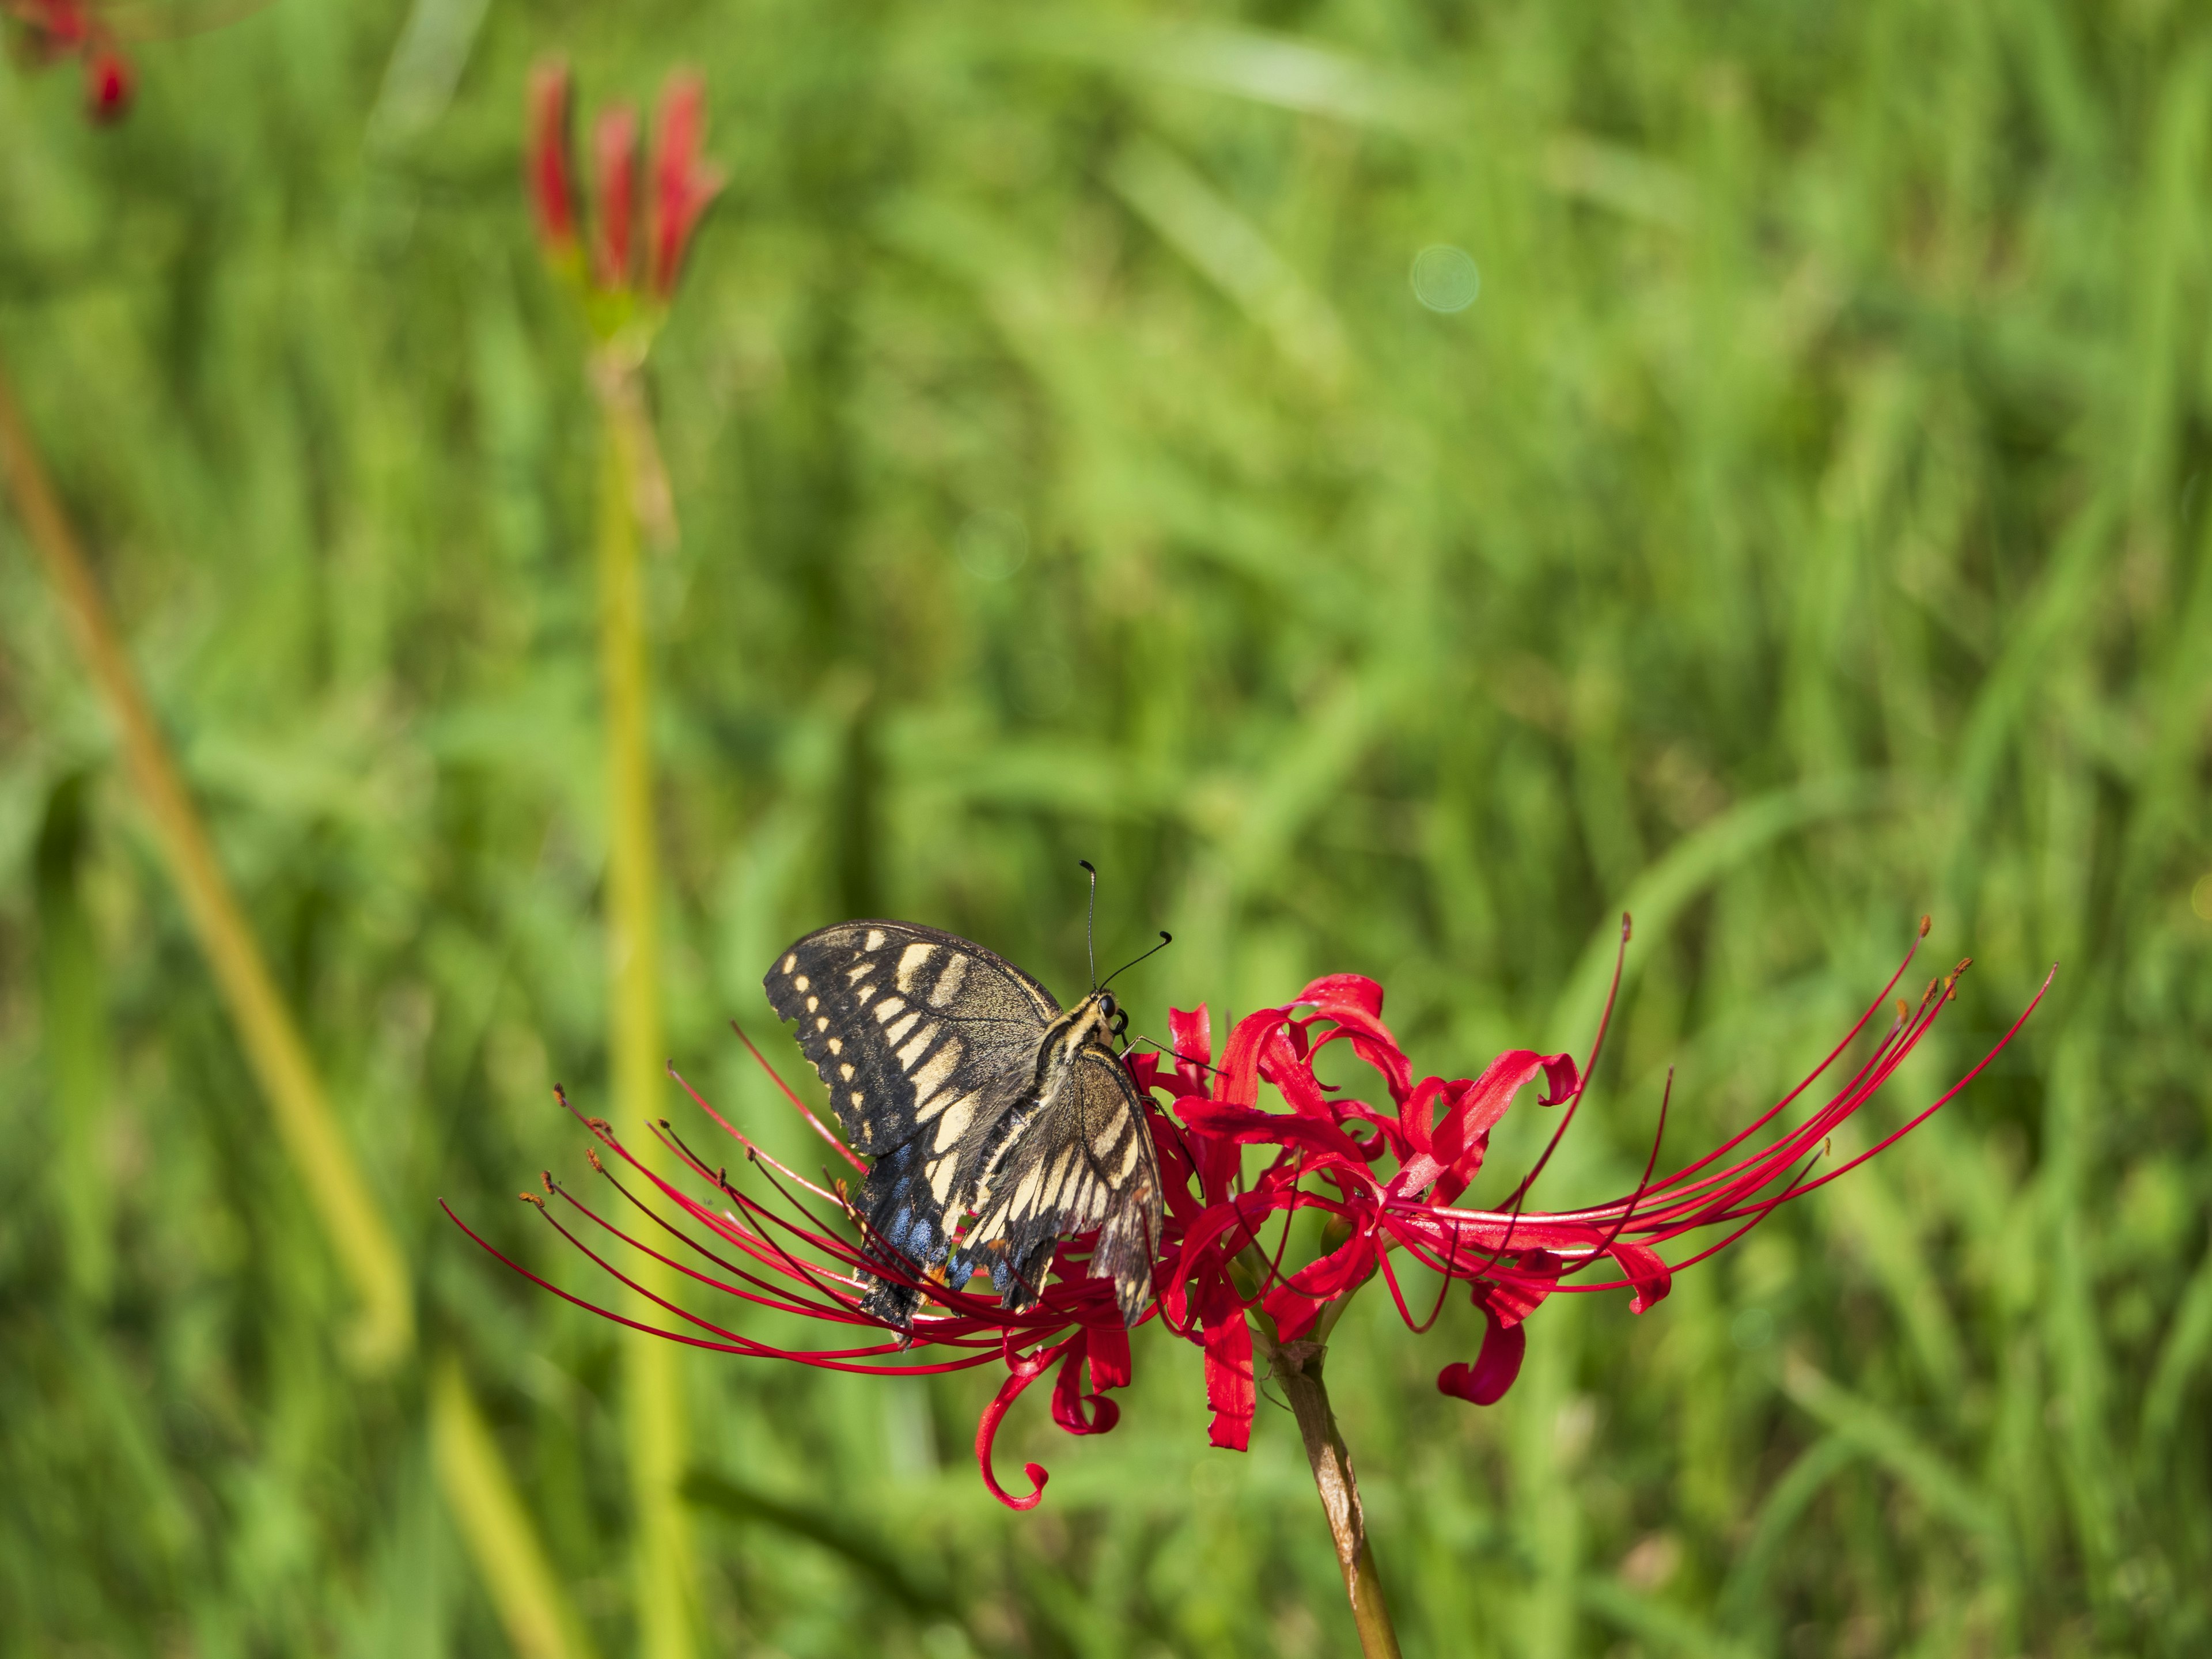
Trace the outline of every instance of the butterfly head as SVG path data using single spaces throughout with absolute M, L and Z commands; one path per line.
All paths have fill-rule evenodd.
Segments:
M 1111 1049 L 1115 1040 L 1124 1037 L 1129 1016 L 1109 990 L 1101 989 L 1094 991 L 1060 1021 L 1060 1028 L 1071 1047 L 1091 1043 Z

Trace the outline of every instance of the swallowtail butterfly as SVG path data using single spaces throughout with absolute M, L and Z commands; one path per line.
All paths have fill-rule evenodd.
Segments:
M 798 1022 L 801 1049 L 818 1071 L 852 1146 L 871 1162 L 855 1206 L 868 1227 L 870 1255 L 894 1272 L 871 1279 L 862 1309 L 902 1330 L 910 1330 L 923 1279 L 962 1286 L 975 1270 L 988 1271 L 1006 1305 L 1019 1311 L 1036 1304 L 1060 1236 L 1097 1228 L 1091 1273 L 1111 1279 L 1124 1322 L 1134 1324 L 1151 1293 L 1151 1267 L 1162 1225 L 1162 1182 L 1140 1095 L 1112 1043 L 1127 1022 L 1110 992 L 1100 988 L 1065 1012 L 1041 983 L 995 953 L 942 930 L 890 921 L 854 921 L 811 933 L 781 952 L 763 983 L 778 1016 Z

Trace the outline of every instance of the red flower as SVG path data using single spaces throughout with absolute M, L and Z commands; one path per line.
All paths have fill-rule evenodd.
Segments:
M 1966 963 L 1926 988 L 1917 1008 L 1904 1006 L 1874 1048 L 1817 1111 L 1750 1152 L 1746 1146 L 1832 1068 L 1881 1011 L 1912 958 L 1910 953 L 1883 992 L 1809 1078 L 1723 1145 L 1655 1182 L 1660 1139 L 1636 1190 L 1613 1201 L 1563 1213 L 1528 1210 L 1524 1201 L 1582 1101 L 1588 1077 L 1568 1055 L 1509 1051 L 1474 1079 L 1413 1079 L 1407 1060 L 1382 1021 L 1382 988 L 1354 975 L 1314 981 L 1291 1004 L 1251 1015 L 1237 1025 L 1210 1089 L 1196 1085 L 1211 1055 L 1203 1017 L 1177 1016 L 1176 1114 L 1200 1149 L 1200 1194 L 1156 1275 L 1167 1320 L 1195 1333 L 1206 1352 L 1214 1443 L 1243 1448 L 1255 1406 L 1248 1310 L 1266 1313 L 1280 1343 L 1307 1337 L 1328 1309 L 1380 1273 L 1408 1328 L 1425 1331 L 1455 1282 L 1486 1315 L 1486 1336 L 1475 1362 L 1447 1364 L 1437 1376 L 1441 1391 L 1486 1406 L 1502 1396 L 1517 1375 L 1526 1343 L 1522 1322 L 1553 1291 L 1630 1291 L 1632 1311 L 1643 1313 L 1667 1295 L 1673 1273 L 1724 1248 L 1773 1211 L 1880 1152 L 1953 1098 L 2016 1033 L 2043 992 L 1966 1078 L 1880 1144 L 1813 1181 L 1805 1177 L 1830 1136 L 1881 1087 L 1948 1003 Z M 1542 1074 L 1547 1091 L 1540 1103 L 1565 1108 L 1542 1157 L 1497 1209 L 1461 1209 L 1456 1201 L 1480 1170 L 1492 1130 L 1522 1089 Z M 1327 1254 L 1286 1275 L 1261 1246 L 1263 1223 L 1308 1206 L 1330 1214 Z M 1339 1097 L 1314 1074 L 1315 1056 L 1340 1040 L 1378 1073 L 1393 1109 Z M 1442 1277 L 1434 1307 L 1415 1313 L 1394 1252 Z M 1278 1155 L 1249 1187 L 1231 1191 L 1237 1147 L 1274 1144 Z M 1718 1240 L 1671 1264 L 1659 1247 L 1712 1228 L 1727 1230 Z M 1256 1108 L 1258 1082 L 1273 1084 L 1290 1109 L 1286 1114 Z
M 51 63 L 68 56 L 80 57 L 82 64 L 87 116 L 99 123 L 116 121 L 128 109 L 136 79 L 113 35 L 88 0 L 0 0 L 0 9 L 15 21 L 27 39 L 31 56 L 40 63 Z
M 1331 1310 L 1379 1275 L 1409 1329 L 1428 1329 L 1454 1285 L 1463 1285 L 1486 1322 L 1479 1355 L 1442 1368 L 1439 1389 L 1480 1405 L 1498 1401 L 1518 1375 L 1528 1316 L 1553 1291 L 1628 1291 L 1639 1314 L 1665 1297 L 1674 1273 L 1724 1247 L 1778 1208 L 1878 1153 L 1955 1097 L 2018 1032 L 2042 992 L 1967 1077 L 1883 1141 L 1814 1181 L 1806 1178 L 1826 1139 L 1881 1088 L 1950 1000 L 1963 963 L 1907 1006 L 1826 1101 L 1798 1125 L 1745 1148 L 1837 1063 L 1879 1013 L 1911 959 L 1912 955 L 1811 1077 L 1727 1142 L 1655 1182 L 1666 1105 L 1644 1175 L 1632 1192 L 1610 1202 L 1559 1213 L 1528 1210 L 1524 1201 L 1581 1103 L 1589 1074 L 1567 1055 L 1510 1050 L 1474 1079 L 1414 1079 L 1412 1066 L 1382 1018 L 1382 988 L 1349 974 L 1315 980 L 1292 1000 L 1238 1021 L 1217 1067 L 1206 1011 L 1170 1012 L 1174 1053 L 1127 1057 L 1147 1097 L 1164 1092 L 1172 1109 L 1147 1114 L 1165 1185 L 1166 1214 L 1154 1278 L 1161 1322 L 1201 1348 L 1214 1445 L 1245 1448 L 1257 1400 L 1251 1317 L 1265 1316 L 1278 1346 L 1325 1333 Z M 661 1123 L 662 1143 L 718 1196 L 702 1202 L 635 1160 L 604 1121 L 588 1121 L 592 1132 L 707 1241 L 666 1220 L 618 1178 L 621 1196 L 652 1221 L 643 1240 L 595 1212 L 546 1176 L 546 1189 L 590 1225 L 745 1301 L 874 1333 L 878 1340 L 804 1350 L 776 1348 L 660 1302 L 687 1329 L 654 1332 L 693 1345 L 846 1370 L 936 1372 L 1003 1361 L 1008 1376 L 980 1421 L 975 1448 L 986 1484 L 1005 1503 L 1025 1510 L 1040 1500 L 1047 1472 L 1026 1464 L 1032 1490 L 1017 1498 L 999 1485 L 990 1458 L 996 1428 L 1029 1384 L 1055 1366 L 1053 1419 L 1071 1434 L 1106 1432 L 1119 1417 L 1105 1393 L 1130 1381 L 1131 1350 L 1108 1281 L 1087 1276 L 1095 1231 L 1063 1241 L 1043 1298 L 1026 1313 L 917 1273 L 909 1279 L 928 1306 L 908 1340 L 862 1312 L 862 1273 L 887 1271 L 844 1198 L 769 1159 L 693 1091 L 692 1099 L 742 1146 L 787 1204 L 781 1211 L 741 1192 Z M 1564 1108 L 1546 1152 L 1498 1208 L 1459 1208 L 1504 1113 L 1540 1074 L 1543 1106 Z M 1376 1073 L 1389 1106 L 1350 1097 L 1317 1079 L 1316 1057 L 1339 1041 Z M 1322 1255 L 1285 1273 L 1290 1217 L 1309 1207 L 1327 1212 Z M 1439 1277 L 1434 1306 L 1418 1315 L 1402 1278 L 1408 1262 Z M 535 1194 L 526 1194 L 564 1235 L 625 1284 L 632 1283 Z M 1670 1242 L 1719 1228 L 1720 1238 L 1671 1264 L 1659 1253 Z M 856 1171 L 866 1167 L 786 1088 L 790 1102 Z M 1279 1149 L 1255 1180 L 1241 1179 L 1245 1147 Z M 548 1285 L 566 1298 L 639 1329 L 653 1329 Z M 1285 1110 L 1259 1106 L 1261 1081 L 1278 1091 Z
M 134 75 L 127 60 L 111 45 L 103 44 L 87 52 L 85 66 L 87 111 L 94 120 L 104 123 L 117 120 L 126 112 L 134 89 Z
M 722 185 L 722 177 L 702 161 L 704 125 L 704 82 L 694 72 L 672 74 L 664 88 L 657 119 L 652 193 L 646 202 L 646 223 L 639 225 L 637 118 L 634 109 L 619 104 L 600 112 L 592 132 L 592 169 L 596 204 L 587 288 L 594 296 L 629 296 L 637 287 L 641 228 L 648 253 L 645 275 L 650 297 L 663 307 L 671 300 L 686 247 L 703 213 Z M 546 60 L 530 76 L 526 172 L 539 241 L 550 262 L 564 270 L 578 268 L 579 231 L 571 181 L 569 74 L 559 60 Z

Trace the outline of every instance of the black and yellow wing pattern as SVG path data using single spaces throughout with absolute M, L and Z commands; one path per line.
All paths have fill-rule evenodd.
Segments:
M 894 1271 L 871 1284 L 863 1307 L 900 1328 L 908 1328 L 921 1300 L 915 1280 L 939 1274 L 957 1285 L 980 1267 L 1014 1308 L 1033 1304 L 1061 1233 L 1101 1228 L 1093 1271 L 1112 1277 L 1125 1318 L 1133 1322 L 1150 1291 L 1150 1264 L 1159 1231 L 1160 1182 L 1140 1098 L 1110 1043 L 1111 995 L 1097 992 L 1066 1013 L 1040 983 L 996 954 L 941 930 L 890 921 L 858 921 L 815 931 L 782 951 L 763 981 L 772 1007 L 798 1024 L 801 1048 L 818 1071 L 852 1146 L 871 1162 L 856 1206 L 872 1232 L 871 1254 Z
M 1151 1291 L 1150 1273 L 1160 1229 L 1160 1180 L 1141 1097 L 1126 1066 L 1109 1048 L 1087 1043 L 1074 1054 L 1064 1079 L 1038 1101 L 1028 1122 L 987 1151 L 973 1203 L 976 1219 L 964 1232 L 952 1277 L 963 1278 L 969 1264 L 987 1268 L 1012 1306 L 1024 1309 L 1036 1301 L 1057 1241 L 1065 1233 L 1100 1229 L 1091 1272 L 1114 1280 L 1126 1323 L 1133 1323 Z

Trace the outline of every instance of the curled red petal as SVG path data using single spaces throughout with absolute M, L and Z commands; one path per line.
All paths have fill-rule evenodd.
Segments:
M 1436 1183 L 1439 1200 L 1448 1204 L 1456 1199 L 1480 1171 L 1492 1133 L 1521 1090 L 1541 1070 L 1556 1087 L 1563 1064 L 1567 1076 L 1573 1075 L 1573 1061 L 1564 1054 L 1546 1055 L 1520 1048 L 1499 1054 L 1478 1079 L 1447 1094 L 1444 1111 L 1431 1129 L 1430 1158 L 1409 1160 L 1398 1179 L 1397 1190 L 1413 1194 Z
M 1609 1253 L 1635 1291 L 1630 1306 L 1632 1313 L 1642 1314 L 1667 1297 L 1671 1288 L 1671 1270 L 1656 1250 L 1639 1243 L 1616 1238 L 1607 1248 Z
M 1447 1085 L 1442 1079 L 1432 1077 L 1423 1079 L 1399 1112 L 1401 1135 L 1409 1151 L 1425 1153 L 1432 1151 L 1436 1107 L 1439 1100 L 1447 1098 L 1449 1094 L 1468 1086 L 1463 1082 Z
M 1215 1097 L 1225 1103 L 1250 1107 L 1256 1104 L 1260 1057 L 1267 1042 L 1290 1017 L 1284 1008 L 1267 1008 L 1247 1016 L 1233 1027 L 1215 1083 Z
M 1309 982 L 1294 1000 L 1304 1005 L 1351 1005 L 1379 1019 L 1385 994 L 1380 984 L 1366 976 L 1347 973 L 1325 975 Z
M 1526 1329 L 1518 1322 L 1505 1324 L 1486 1309 L 1489 1322 L 1479 1357 L 1472 1367 L 1461 1361 L 1447 1366 L 1438 1374 L 1438 1390 L 1481 1407 L 1494 1404 L 1509 1390 L 1522 1364 L 1526 1346 Z
M 1088 1329 L 1067 1344 L 1055 1378 L 1051 1408 L 1054 1421 L 1066 1431 L 1079 1436 L 1108 1432 L 1117 1425 L 1120 1407 L 1099 1392 L 1098 1367 L 1091 1366 L 1091 1389 L 1085 1390 L 1083 1373 L 1092 1341 L 1101 1332 Z
M 1043 1466 L 1030 1462 L 1023 1466 L 1032 1491 L 1019 1498 L 1007 1492 L 998 1480 L 993 1467 L 992 1451 L 996 1432 L 1008 1411 L 1030 1384 L 1060 1354 L 1062 1345 L 1044 1348 L 1024 1358 L 1008 1353 L 1009 1375 L 980 1418 L 975 1449 L 984 1482 L 994 1496 L 1009 1507 L 1021 1511 L 1035 1508 L 1040 1501 L 1049 1476 Z

